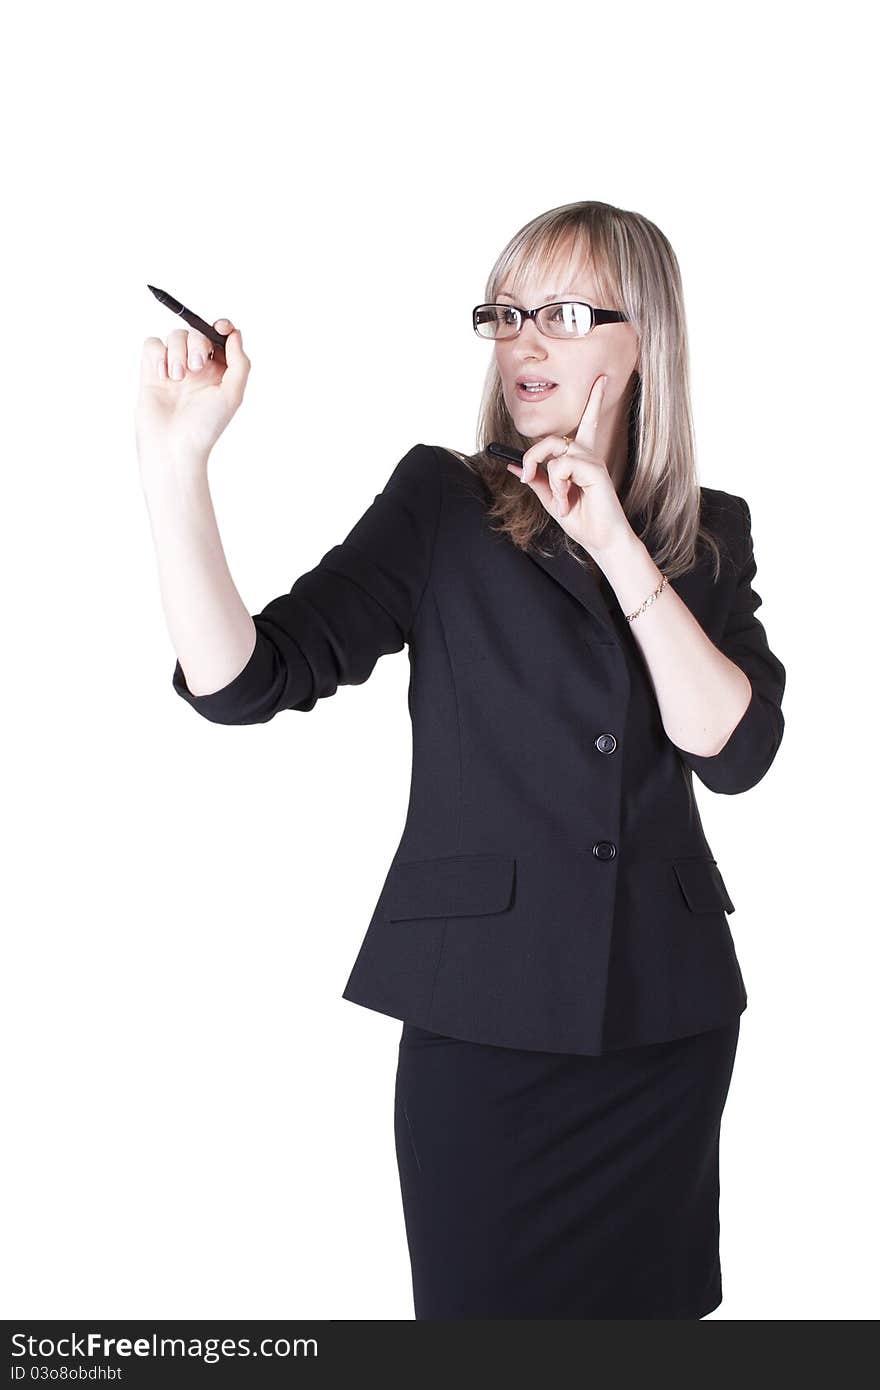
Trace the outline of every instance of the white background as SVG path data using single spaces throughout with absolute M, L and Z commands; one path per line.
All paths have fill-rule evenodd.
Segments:
M 161 285 L 210 320 L 230 316 L 253 363 L 244 404 L 211 456 L 211 488 L 230 569 L 253 613 L 342 539 L 416 441 L 471 451 L 489 349 L 469 322 L 497 252 L 525 221 L 558 204 L 592 197 L 644 212 L 671 238 L 686 288 L 701 482 L 746 496 L 751 505 L 762 619 L 788 674 L 784 746 L 764 782 L 740 797 L 697 791 L 708 836 L 737 909 L 730 922 L 750 997 L 722 1131 L 722 1320 L 874 1318 L 877 905 L 875 683 L 877 611 L 876 258 L 872 125 L 875 56 L 861 5 L 569 5 L 319 6 L 159 3 L 31 7 L 6 21 L 1 77 L 4 134 L 3 571 L 6 666 L 3 981 L 3 1317 L 412 1319 L 412 1292 L 391 1126 L 399 1022 L 340 999 L 404 821 L 410 772 L 406 651 L 381 661 L 366 684 L 254 728 L 211 726 L 176 696 L 132 426 L 142 339 L 178 326 L 145 287 Z M 324 310 L 344 290 L 361 306 L 357 330 L 338 331 Z M 400 308 L 414 297 L 429 301 L 428 332 L 409 334 Z

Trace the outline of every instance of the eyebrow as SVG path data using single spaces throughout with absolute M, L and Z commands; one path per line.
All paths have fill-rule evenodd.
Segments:
M 570 290 L 555 293 L 547 296 L 541 303 L 549 303 L 558 302 L 566 296 L 571 295 L 576 296 L 580 298 L 582 291 Z M 513 299 L 513 294 L 509 292 L 500 290 L 495 293 Z

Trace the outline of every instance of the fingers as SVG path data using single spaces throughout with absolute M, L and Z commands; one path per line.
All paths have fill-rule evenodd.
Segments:
M 205 335 L 195 330 L 176 329 L 170 333 L 167 340 L 167 372 L 171 380 L 182 381 L 188 371 L 197 372 L 201 370 L 213 345 Z
M 601 375 L 594 381 L 582 416 L 575 437 L 577 442 L 589 448 L 595 440 L 599 418 L 608 380 L 607 376 Z
M 186 335 L 186 356 L 187 366 L 190 371 L 200 371 L 204 365 L 213 349 L 214 345 L 207 336 L 196 330 L 190 329 Z
M 566 465 L 565 456 L 548 455 L 546 460 L 540 460 L 535 456 L 529 457 L 529 451 L 525 452 L 519 480 L 529 485 L 544 507 L 554 515 L 558 520 L 568 515 L 572 508 L 571 485 L 573 481 L 570 465 Z M 539 465 L 543 461 L 545 465 L 544 471 L 540 470 Z M 548 437 L 543 444 L 556 437 Z
M 227 335 L 224 349 L 216 349 L 222 363 L 222 355 L 225 351 L 226 367 L 220 385 L 233 401 L 240 400 L 247 379 L 251 364 L 243 349 L 241 332 L 233 327 L 229 319 L 220 319 L 213 324 L 216 330 Z
M 153 386 L 157 381 L 164 381 L 166 377 L 166 347 L 164 342 L 157 337 L 149 337 L 144 340 L 142 349 L 141 366 L 141 384 Z
M 234 331 L 234 326 L 231 321 L 226 318 L 220 318 L 213 323 L 214 329 L 225 336 L 227 336 Z M 210 354 L 211 358 L 215 358 L 219 355 L 221 363 L 223 359 L 224 346 L 212 344 Z
M 563 454 L 564 447 L 560 436 L 548 435 L 536 445 L 525 451 L 522 464 L 521 481 L 530 483 L 536 480 L 540 467 L 543 463 L 549 480 L 550 462 Z
M 547 462 L 547 474 L 548 484 L 554 501 L 560 504 L 567 510 L 568 495 L 569 491 L 570 474 L 564 475 L 562 470 L 565 466 L 564 458 L 556 458 Z
M 176 329 L 171 332 L 165 342 L 155 336 L 143 340 L 141 371 L 142 381 L 152 384 L 159 380 L 183 381 L 188 372 L 198 374 L 212 357 L 219 353 L 219 364 L 223 364 L 223 348 L 218 348 L 205 334 L 193 329 Z M 240 331 L 236 330 L 228 319 L 219 319 L 213 326 L 221 333 L 234 335 L 227 339 L 227 350 L 231 342 L 236 368 L 236 380 L 249 369 L 250 364 L 243 351 Z

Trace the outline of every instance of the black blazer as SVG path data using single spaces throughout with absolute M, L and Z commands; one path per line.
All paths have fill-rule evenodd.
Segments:
M 246 666 L 225 688 L 194 697 L 177 662 L 172 685 L 199 714 L 220 725 L 263 723 L 283 710 L 308 711 L 342 685 L 365 682 L 380 656 L 409 647 L 413 761 L 406 823 L 342 998 L 440 1033 L 494 1045 L 595 1055 L 617 1047 L 663 1041 L 720 1026 L 742 1013 L 748 1001 L 727 920 L 733 904 L 704 834 L 692 786 L 692 772 L 715 793 L 744 793 L 765 775 L 781 743 L 785 673 L 759 622 L 749 508 L 743 498 L 702 487 L 703 516 L 725 551 L 721 577 L 713 582 L 707 553 L 687 575 L 669 581 L 709 636 L 750 677 L 753 698 L 721 752 L 705 758 L 678 749 L 666 735 L 642 654 L 604 576 L 597 580 L 563 549 L 553 559 L 522 550 L 489 526 L 485 485 L 457 457 L 441 447 L 417 444 L 401 459 L 386 485 L 343 541 L 254 616 L 258 642 Z

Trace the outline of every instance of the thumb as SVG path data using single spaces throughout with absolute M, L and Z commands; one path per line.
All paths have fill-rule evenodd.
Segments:
M 214 322 L 213 326 L 217 331 L 225 336 L 226 342 L 223 349 L 227 351 L 231 342 L 234 350 L 242 351 L 241 331 L 235 329 L 231 321 L 225 318 L 221 318 Z
M 242 389 L 250 367 L 250 363 L 243 349 L 241 330 L 235 329 L 228 319 L 220 319 L 213 324 L 217 331 L 227 335 L 223 350 L 226 358 L 226 370 L 223 377 L 223 383 L 231 385 L 238 390 Z

